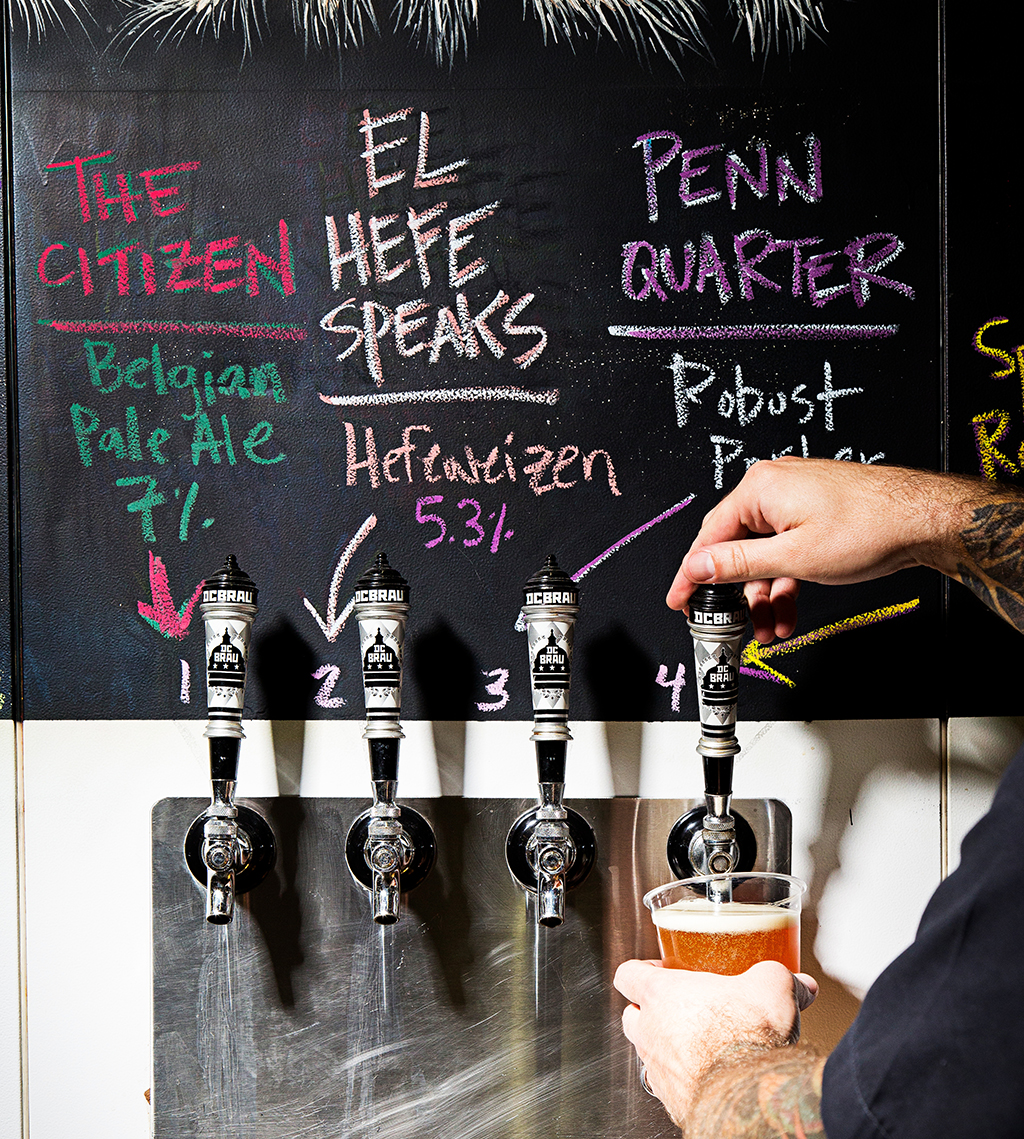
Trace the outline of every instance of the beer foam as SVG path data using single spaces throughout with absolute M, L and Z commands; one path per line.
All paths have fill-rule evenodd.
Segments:
M 730 902 L 716 904 L 705 899 L 686 899 L 652 911 L 653 920 L 658 927 L 673 930 L 704 933 L 751 933 L 782 929 L 796 924 L 797 915 L 794 911 L 773 905 Z

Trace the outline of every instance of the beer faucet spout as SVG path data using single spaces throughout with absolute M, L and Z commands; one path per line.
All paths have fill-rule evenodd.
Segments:
M 374 921 L 380 924 L 392 924 L 398 920 L 400 913 L 401 875 L 414 859 L 414 846 L 401 821 L 401 809 L 394 801 L 394 782 L 377 780 L 374 784 L 375 800 L 370 810 L 363 853 L 372 877 L 371 894 Z
M 206 869 L 207 881 L 206 920 L 212 924 L 227 924 L 232 920 L 234 909 L 236 871 L 243 870 L 246 860 L 240 838 L 241 832 L 238 825 L 238 812 L 232 801 L 233 782 L 216 779 L 213 783 L 213 799 L 204 816 L 201 856 Z
M 560 801 L 543 804 L 536 812 L 536 822 L 527 844 L 526 853 L 537 879 L 537 920 L 540 925 L 551 927 L 559 925 L 564 921 L 566 888 L 569 874 L 576 860 L 576 847 L 569 828 L 568 814 Z

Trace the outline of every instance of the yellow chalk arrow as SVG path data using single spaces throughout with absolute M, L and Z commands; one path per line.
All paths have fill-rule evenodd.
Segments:
M 861 628 L 900 616 L 917 608 L 920 603 L 920 598 L 907 602 L 883 607 L 867 613 L 847 618 L 797 637 L 766 646 L 752 640 L 742 648 L 740 661 L 741 669 L 747 670 L 754 675 L 762 674 L 763 678 L 775 680 L 792 688 L 797 687 L 794 681 L 768 665 L 765 659 L 778 655 L 794 652 L 805 646 L 849 630 Z

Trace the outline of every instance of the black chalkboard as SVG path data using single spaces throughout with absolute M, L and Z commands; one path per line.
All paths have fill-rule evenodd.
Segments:
M 949 460 L 952 469 L 1024 485 L 1024 360 L 1018 347 L 1024 340 L 1024 316 L 1021 309 L 1020 269 L 1013 251 L 1024 241 L 1017 173 L 1006 157 L 1005 109 L 1015 96 L 1012 77 L 991 66 L 991 40 L 982 24 L 952 5 L 947 15 L 947 159 Z M 1019 714 L 1024 681 L 1020 637 L 964 589 L 951 590 L 949 636 L 941 659 L 948 682 L 950 715 Z M 979 654 L 994 662 L 991 672 L 978 672 Z
M 801 49 L 755 58 L 727 32 L 711 38 L 712 59 L 691 52 L 677 70 L 654 52 L 644 62 L 612 42 L 546 43 L 516 3 L 488 15 L 450 69 L 394 32 L 340 52 L 308 50 L 274 17 L 245 60 L 231 37 L 102 48 L 106 25 L 19 46 L 13 68 L 21 550 L 25 716 L 44 718 L 200 717 L 203 655 L 194 591 L 230 551 L 261 588 L 248 716 L 362 717 L 355 629 L 342 621 L 354 579 L 380 547 L 413 586 L 403 713 L 410 718 L 529 718 L 524 637 L 514 629 L 524 581 L 551 551 L 581 583 L 572 718 L 614 720 L 695 719 L 688 630 L 662 597 L 702 515 L 753 459 L 787 453 L 941 467 L 946 402 L 940 362 L 942 256 L 936 6 L 860 3 L 830 7 L 827 31 Z M 805 590 L 797 642 L 746 661 L 745 718 L 941 715 L 948 694 L 929 666 L 944 646 L 943 589 L 935 576 L 917 572 L 854 588 Z

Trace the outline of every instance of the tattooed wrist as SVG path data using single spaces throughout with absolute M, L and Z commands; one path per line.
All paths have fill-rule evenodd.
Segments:
M 705 1077 L 695 1095 L 691 1114 L 684 1129 L 685 1139 L 809 1139 L 813 1136 L 824 1136 L 820 1107 L 823 1070 L 826 1058 L 813 1048 L 802 1046 L 789 1046 L 765 1051 L 748 1048 L 742 1057 L 735 1052 L 721 1058 Z
M 973 509 L 971 524 L 959 534 L 966 558 L 957 563 L 957 578 L 998 614 L 1020 631 L 1024 632 L 1024 499 L 1017 495 L 1011 500 L 988 502 Z

